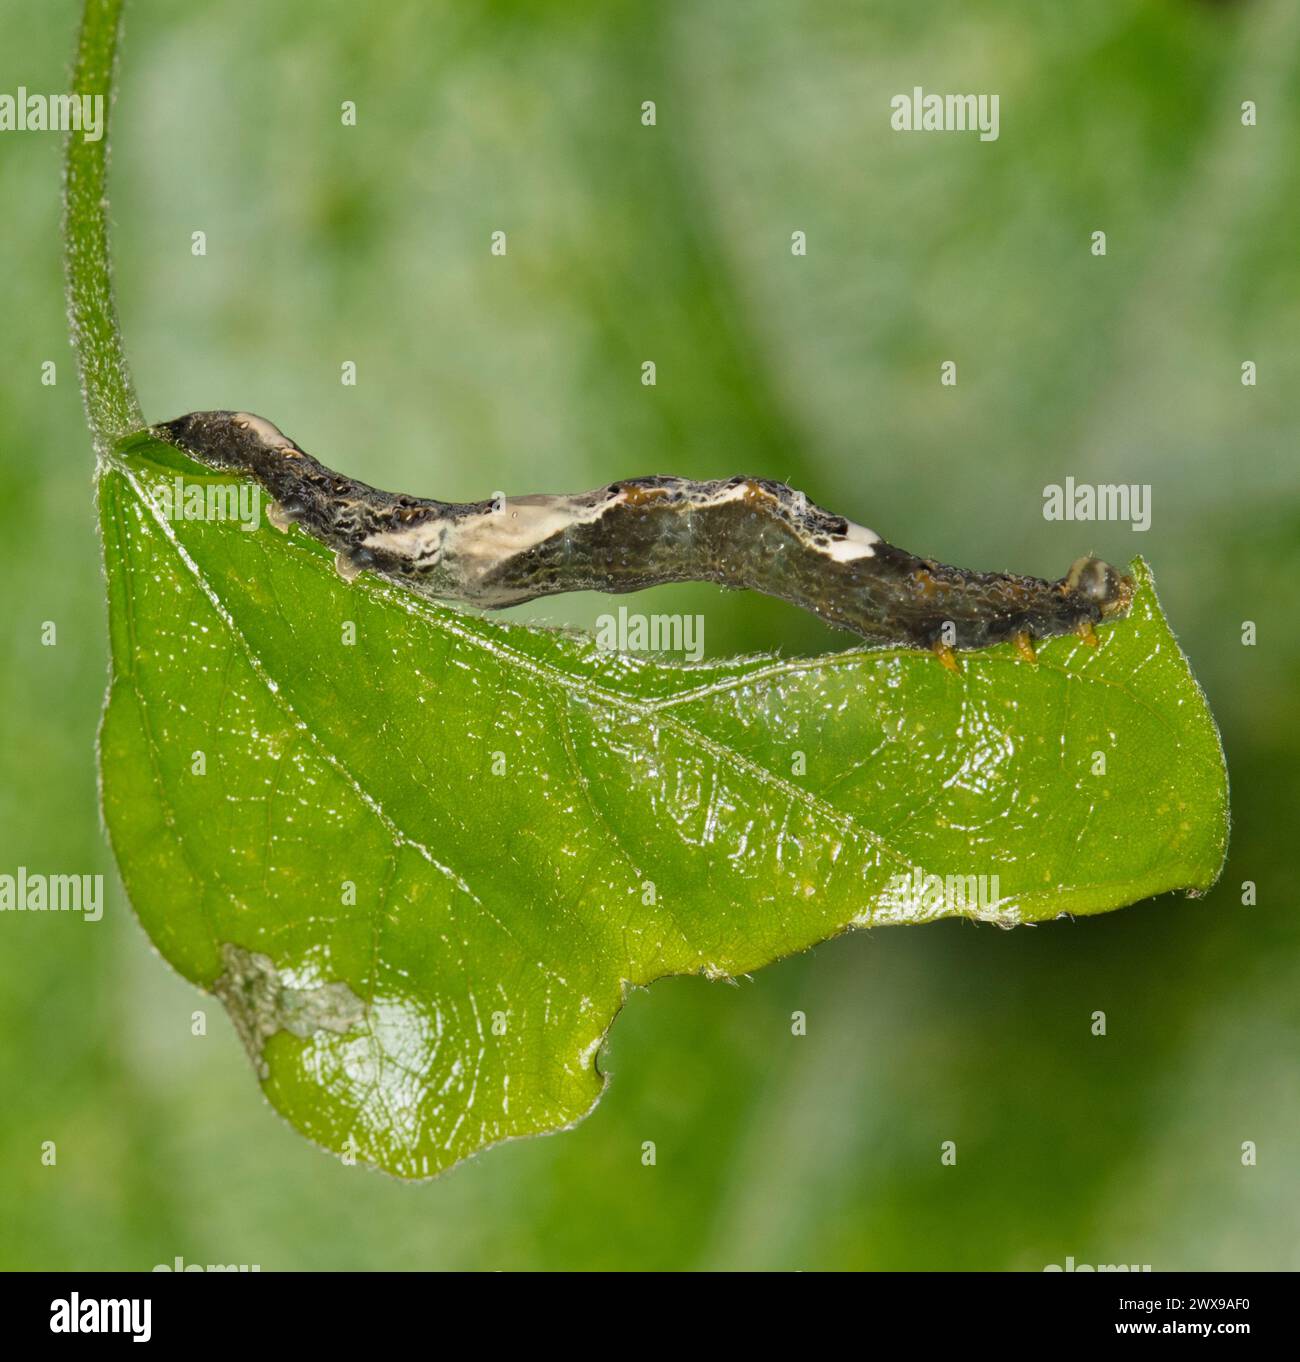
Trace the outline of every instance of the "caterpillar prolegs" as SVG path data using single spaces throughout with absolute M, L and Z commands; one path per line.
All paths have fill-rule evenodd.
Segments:
M 751 476 L 699 482 L 670 476 L 636 477 L 574 495 L 534 495 L 455 504 L 382 491 L 327 469 L 266 420 L 248 412 L 195 412 L 152 429 L 208 467 L 251 476 L 275 501 L 269 517 L 282 530 L 296 524 L 336 552 L 336 563 L 345 579 L 367 570 L 436 598 L 493 610 L 558 593 L 585 590 L 619 594 L 671 582 L 705 581 L 780 597 L 874 643 L 932 649 L 951 667 L 954 651 L 1012 642 L 1031 660 L 1035 640 L 1074 632 L 1095 645 L 1094 625 L 1127 609 L 1134 582 L 1096 557 L 1080 557 L 1057 582 L 1001 573 L 975 573 L 911 554 L 886 542 L 871 530 L 820 508 L 783 483 Z

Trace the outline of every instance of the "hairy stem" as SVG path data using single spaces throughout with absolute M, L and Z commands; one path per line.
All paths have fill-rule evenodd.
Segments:
M 144 424 L 122 342 L 113 294 L 108 235 L 107 169 L 108 165 L 108 132 L 123 0 L 85 0 L 72 84 L 74 96 L 99 96 L 104 104 L 103 136 L 91 142 L 79 131 L 68 131 L 65 147 L 64 211 L 63 224 L 65 273 L 71 341 L 76 355 L 85 409 L 97 453 L 102 455 L 122 437 Z

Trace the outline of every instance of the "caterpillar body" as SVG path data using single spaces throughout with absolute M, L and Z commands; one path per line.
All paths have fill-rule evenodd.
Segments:
M 585 590 L 619 594 L 670 582 L 705 581 L 779 597 L 878 644 L 933 649 L 947 666 L 956 666 L 952 652 L 1012 642 L 1032 660 L 1033 640 L 1074 633 L 1095 645 L 1094 625 L 1126 610 L 1134 582 L 1097 557 L 1080 557 L 1057 582 L 1003 573 L 976 573 L 923 558 L 889 544 L 869 529 L 820 508 L 783 483 L 754 476 L 697 482 L 670 476 L 635 477 L 575 495 L 530 495 L 456 504 L 383 491 L 327 469 L 264 418 L 244 412 L 196 412 L 151 428 L 153 433 L 213 469 L 251 476 L 275 501 L 268 517 L 282 530 L 295 524 L 336 552 L 336 565 L 345 579 L 367 570 L 435 598 L 495 610 L 557 593 Z

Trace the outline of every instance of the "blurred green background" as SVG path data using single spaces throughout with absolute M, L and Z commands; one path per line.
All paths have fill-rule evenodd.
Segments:
M 97 819 L 94 744 L 107 657 L 89 451 L 65 328 L 59 247 L 60 139 L 47 133 L 0 133 L 0 614 L 3 624 L 0 868 L 105 873 L 111 889 L 103 922 L 7 913 L 0 922 L 0 1266 L 138 1268 L 175 1260 L 296 1268 L 1032 1268 L 1074 1259 L 1162 1268 L 1299 1268 L 1300 978 L 1294 885 L 1300 541 L 1295 405 L 1300 389 L 1300 10 L 1288 0 L 988 3 L 467 3 L 228 0 L 208 7 L 133 0 L 128 11 L 111 171 L 119 306 L 146 416 L 233 406 L 262 412 L 325 461 L 379 484 L 449 498 L 581 487 L 646 472 L 780 476 L 906 547 L 964 565 L 1058 576 L 1078 552 L 1145 557 L 1222 728 L 1233 784 L 1233 846 L 1217 891 L 1012 933 L 960 922 L 845 937 L 730 986 L 676 978 L 634 995 L 611 1033 L 606 1098 L 574 1132 L 500 1147 L 430 1184 L 403 1185 L 321 1154 L 270 1113 L 226 1018 L 157 959 L 118 890 Z M 780 604 L 682 586 L 655 593 L 645 608 L 704 611 L 710 653 L 851 644 Z M 78 18 L 74 0 L 0 0 L 0 91 L 63 89 Z M 1000 94 L 1000 140 L 891 132 L 889 97 L 913 89 Z M 1042 488 L 1065 479 L 1151 483 L 1153 528 L 1044 522 Z M 564 596 L 526 612 L 552 622 L 588 625 L 606 600 Z M 959 386 L 939 387 L 943 359 L 958 361 Z M 211 1016 L 205 1039 L 189 1032 L 196 1006 Z M 808 1013 L 807 1037 L 789 1035 L 793 1009 Z

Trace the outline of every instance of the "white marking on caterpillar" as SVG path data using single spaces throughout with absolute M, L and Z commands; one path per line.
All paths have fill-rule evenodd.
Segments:
M 824 551 L 837 562 L 845 562 L 864 557 L 870 557 L 874 555 L 873 545 L 880 541 L 880 536 L 870 529 L 849 521 L 842 538 L 832 541 Z
M 504 499 L 500 509 L 483 515 L 467 517 L 457 523 L 432 522 L 397 531 L 385 531 L 371 534 L 361 541 L 367 549 L 388 552 L 418 563 L 437 562 L 444 557 L 457 560 L 469 572 L 484 572 L 513 555 L 525 553 L 557 534 L 576 526 L 597 521 L 609 506 L 584 504 L 582 497 L 538 495 Z

